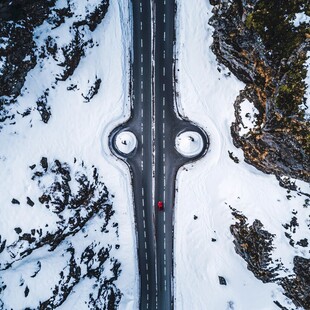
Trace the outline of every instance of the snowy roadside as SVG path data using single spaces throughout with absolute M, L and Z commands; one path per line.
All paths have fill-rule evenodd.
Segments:
M 14 269 L 1 270 L 0 275 L 0 287 L 7 287 L 1 291 L 1 301 L 8 307 L 15 309 L 35 307 L 43 300 L 51 296 L 53 287 L 58 283 L 58 273 L 68 269 L 67 246 L 73 247 L 76 257 L 85 254 L 84 248 L 89 242 L 92 246 L 105 245 L 109 251 L 110 260 L 105 264 L 103 274 L 108 278 L 116 259 L 121 265 L 121 272 L 114 284 L 121 293 L 120 309 L 137 309 L 138 278 L 131 192 L 128 169 L 112 167 L 111 162 L 115 160 L 109 151 L 107 135 L 115 124 L 122 122 L 129 114 L 128 86 L 129 70 L 129 48 L 131 39 L 128 1 L 110 1 L 109 9 L 103 20 L 93 32 L 86 29 L 83 35 L 94 43 L 86 52 L 71 77 L 54 84 L 55 77 L 59 76 L 61 69 L 58 56 L 45 58 L 33 69 L 28 73 L 22 94 L 9 113 L 15 114 L 15 124 L 4 126 L 0 134 L 0 169 L 1 173 L 0 218 L 1 237 L 8 245 L 18 241 L 20 231 L 25 232 L 43 229 L 43 234 L 57 228 L 59 218 L 47 209 L 43 208 L 37 200 L 42 194 L 42 183 L 37 185 L 31 180 L 34 172 L 29 167 L 35 164 L 38 169 L 43 157 L 51 168 L 55 160 L 68 164 L 72 173 L 83 170 L 91 178 L 93 174 L 91 167 L 96 167 L 100 180 L 107 186 L 109 193 L 108 204 L 112 204 L 114 212 L 104 234 L 100 228 L 104 221 L 99 214 L 90 219 L 83 229 L 64 241 L 54 253 L 49 251 L 49 246 L 43 246 L 14 265 Z M 53 28 L 47 21 L 36 29 L 36 45 L 44 46 L 44 41 L 49 35 L 61 46 L 71 40 L 70 23 L 82 18 L 100 2 L 92 1 L 87 4 L 81 1 L 71 1 L 71 8 L 74 14 L 61 26 Z M 72 289 L 71 294 L 59 308 L 64 309 L 88 309 L 87 303 L 90 293 L 94 293 L 94 280 L 87 272 Z M 35 105 L 37 98 L 49 87 L 48 103 L 52 115 L 47 124 L 43 123 Z M 101 82 L 97 93 L 89 99 L 88 95 L 94 84 L 99 78 Z M 36 270 L 37 261 L 41 261 L 38 276 L 33 277 L 31 270 Z M 60 9 L 66 6 L 66 1 L 58 0 L 56 7 Z M 72 179 L 69 183 L 73 192 L 77 191 L 77 186 Z M 48 174 L 46 182 L 52 184 L 52 174 Z M 32 206 L 26 198 L 30 197 L 36 203 Z M 21 115 L 26 111 L 32 111 L 28 116 Z M 11 204 L 14 197 L 20 204 Z M 5 263 L 6 255 L 3 251 L 4 258 L 0 263 Z
M 275 248 L 272 255 L 274 260 L 279 259 L 287 269 L 285 274 L 290 274 L 293 266 L 293 256 L 298 255 L 309 258 L 309 252 L 301 247 L 291 247 L 282 225 L 289 223 L 296 212 L 299 224 L 297 240 L 308 235 L 307 219 L 309 215 L 308 209 L 302 207 L 306 197 L 291 193 L 292 198 L 273 176 L 264 174 L 244 162 L 242 151 L 234 147 L 230 133 L 230 127 L 234 117 L 233 103 L 239 92 L 244 86 L 223 67 L 219 68 L 214 55 L 210 49 L 213 29 L 208 24 L 212 8 L 207 0 L 181 1 L 177 1 L 176 43 L 178 102 L 180 113 L 203 127 L 210 137 L 210 149 L 202 160 L 181 170 L 178 175 L 175 214 L 175 299 L 176 309 L 242 309 L 246 310 L 279 309 L 273 301 L 278 301 L 284 306 L 295 309 L 291 301 L 283 295 L 281 287 L 273 283 L 264 284 L 249 271 L 245 262 L 235 251 L 230 226 L 237 221 L 232 215 L 232 207 L 245 215 L 251 225 L 256 218 L 263 223 L 265 230 L 276 235 L 274 242 Z M 295 183 L 305 192 L 310 192 L 307 184 L 300 182 Z M 219 277 L 225 278 L 226 285 L 219 284 Z M 228 152 L 239 159 L 239 163 L 235 163 Z

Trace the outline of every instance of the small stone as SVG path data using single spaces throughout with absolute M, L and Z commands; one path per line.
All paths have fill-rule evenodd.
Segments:
M 28 197 L 27 198 L 27 204 L 31 206 L 31 207 L 34 206 L 34 202 Z
M 198 216 L 194 215 L 193 219 L 194 217 L 194 220 L 196 220 L 198 219 Z
M 27 297 L 29 293 L 29 289 L 27 285 L 24 292 L 25 297 Z
M 22 230 L 20 227 L 17 227 L 15 228 L 14 229 L 17 234 L 19 234 L 23 231 Z
M 220 285 L 227 285 L 227 283 L 224 277 L 220 276 L 218 276 Z
M 17 199 L 13 198 L 11 202 L 13 203 L 11 204 L 16 204 L 20 205 L 20 203 Z
M 46 171 L 48 167 L 48 162 L 46 157 L 42 157 L 40 163 L 43 169 Z

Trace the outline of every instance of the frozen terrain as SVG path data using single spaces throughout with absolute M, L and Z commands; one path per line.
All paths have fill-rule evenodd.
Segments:
M 133 309 L 137 307 L 138 283 L 130 181 L 128 175 L 111 165 L 112 158 L 108 146 L 107 136 L 112 127 L 123 120 L 129 112 L 128 89 L 130 33 L 129 7 L 127 1 L 111 1 L 103 21 L 97 25 L 88 23 L 88 17 L 99 10 L 105 1 L 66 1 L 58 0 L 48 19 L 35 29 L 36 54 L 39 60 L 36 66 L 29 72 L 17 102 L 7 108 L 10 118 L 1 123 L 0 142 L 0 171 L 1 176 L 0 213 L 0 309 L 48 308 L 71 309 L 113 309 L 117 306 L 121 309 Z M 77 56 L 70 49 L 75 43 L 83 56 L 75 67 L 70 60 Z M 54 15 L 69 9 L 70 13 L 57 25 L 53 24 Z M 39 56 L 49 46 L 43 58 Z
M 175 300 L 177 309 L 230 309 L 247 310 L 280 309 L 275 303 L 277 301 L 288 309 L 297 309 L 293 302 L 284 296 L 281 286 L 274 283 L 264 283 L 256 278 L 247 268 L 247 264 L 235 251 L 230 226 L 237 222 L 231 211 L 236 210 L 246 216 L 250 226 L 257 218 L 263 225 L 263 229 L 274 235 L 272 260 L 283 264 L 278 272 L 281 276 L 293 274 L 293 259 L 295 255 L 310 259 L 309 248 L 296 245 L 297 241 L 309 236 L 309 209 L 305 203 L 306 196 L 282 188 L 274 176 L 264 174 L 244 162 L 242 151 L 234 147 L 230 133 L 230 127 L 234 117 L 233 103 L 239 92 L 244 86 L 223 67 L 218 67 L 215 57 L 210 49 L 213 28 L 207 24 L 212 14 L 209 2 L 205 0 L 182 1 L 178 0 L 177 33 L 177 55 L 179 106 L 181 114 L 196 122 L 204 128 L 210 137 L 210 148 L 204 159 L 179 171 L 177 186 L 175 241 Z M 294 233 L 292 228 L 287 235 L 283 225 L 290 222 L 295 214 L 299 225 Z M 303 192 L 309 193 L 309 186 L 302 182 L 296 182 Z M 243 115 L 249 112 L 248 118 L 255 113 L 249 105 Z M 289 234 L 295 239 L 290 246 Z

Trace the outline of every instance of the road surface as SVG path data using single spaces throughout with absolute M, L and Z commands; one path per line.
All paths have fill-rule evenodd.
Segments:
M 170 0 L 136 0 L 132 1 L 133 15 L 133 61 L 132 70 L 133 82 L 132 93 L 133 107 L 130 119 L 124 124 L 116 128 L 110 135 L 110 145 L 113 153 L 127 163 L 131 172 L 134 197 L 140 280 L 140 309 L 157 309 L 164 310 L 173 309 L 174 302 L 173 293 L 173 238 L 175 183 L 176 173 L 181 166 L 190 161 L 197 160 L 206 152 L 208 141 L 206 134 L 199 128 L 190 122 L 182 120 L 175 112 L 173 49 L 174 41 L 174 22 L 175 2 Z M 189 159 L 180 155 L 174 147 L 177 134 L 187 130 L 199 132 L 204 140 L 204 150 L 194 158 Z M 126 130 L 133 132 L 138 140 L 138 147 L 134 152 L 128 155 L 119 153 L 115 146 L 115 138 L 118 133 Z M 158 210 L 157 203 L 160 199 L 164 204 L 164 211 Z

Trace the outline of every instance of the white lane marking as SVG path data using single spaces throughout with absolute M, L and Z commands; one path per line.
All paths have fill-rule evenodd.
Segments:
M 163 68 L 163 76 L 167 75 L 166 74 L 166 71 L 164 66 Z
M 143 48 L 143 39 L 141 37 L 141 48 Z
M 165 83 L 163 83 L 163 91 L 165 91 Z

